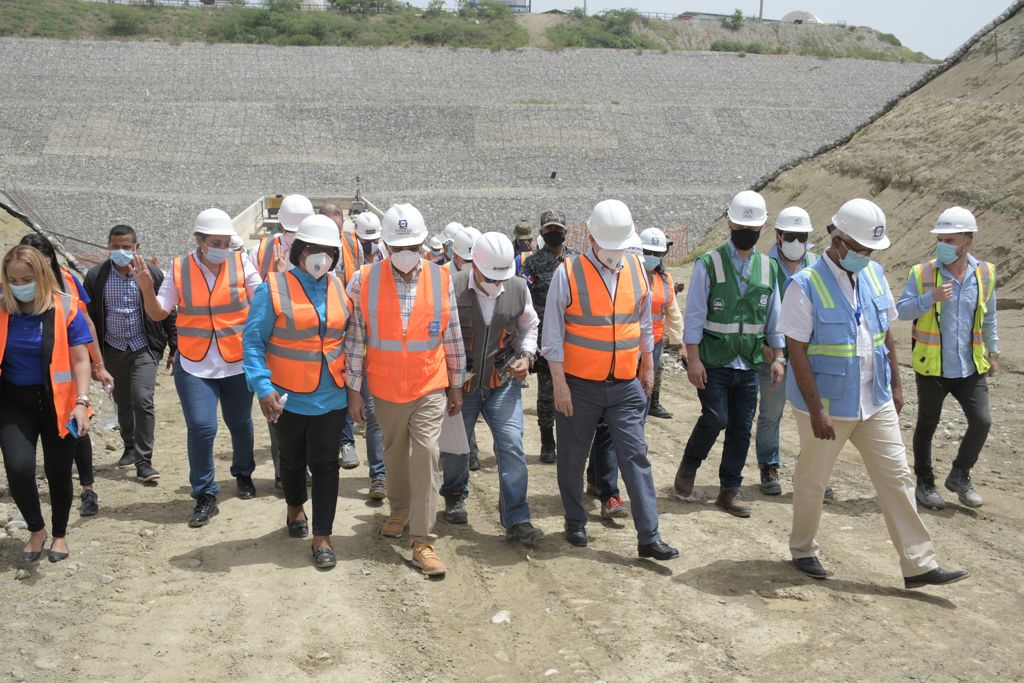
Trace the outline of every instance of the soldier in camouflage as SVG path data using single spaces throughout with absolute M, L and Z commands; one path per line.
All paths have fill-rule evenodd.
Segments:
M 530 291 L 534 307 L 543 325 L 545 303 L 551 279 L 555 271 L 568 255 L 575 255 L 575 251 L 565 246 L 566 220 L 564 213 L 559 211 L 546 211 L 540 216 L 541 234 L 544 240 L 544 248 L 531 254 L 523 264 L 522 275 L 526 280 Z M 533 367 L 538 379 L 537 415 L 541 436 L 541 462 L 550 464 L 556 461 L 556 449 L 554 435 L 554 408 L 552 379 L 545 358 L 538 356 Z

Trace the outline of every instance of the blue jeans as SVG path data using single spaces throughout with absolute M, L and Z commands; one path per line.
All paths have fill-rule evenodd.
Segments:
M 770 380 L 770 364 L 765 364 L 758 369 L 759 389 L 759 402 L 755 446 L 757 461 L 760 468 L 781 465 L 779 442 L 780 423 L 783 416 L 786 404 L 785 381 L 781 382 L 778 386 L 772 387 Z
M 722 460 L 719 470 L 721 491 L 741 491 L 742 473 L 749 449 L 752 424 L 757 403 L 758 387 L 758 371 L 727 368 L 707 368 L 707 381 L 703 390 L 698 390 L 702 412 L 692 431 L 683 453 L 683 464 L 696 470 L 708 456 L 722 430 L 726 432 Z
M 218 430 L 217 405 L 219 400 L 224 420 L 231 434 L 233 456 L 230 471 L 232 476 L 251 476 L 254 470 L 252 405 L 253 393 L 248 388 L 244 374 L 218 379 L 200 378 L 185 372 L 177 361 L 172 372 L 187 427 L 187 448 L 189 464 L 189 478 L 192 489 L 191 496 L 196 499 L 205 494 L 216 495 L 221 490 L 216 481 L 213 445 Z
M 528 474 L 523 442 L 523 420 L 521 388 L 518 382 L 512 381 L 494 390 L 483 388 L 463 396 L 462 414 L 468 435 L 472 433 L 481 412 L 492 433 L 499 474 L 499 508 L 501 525 L 507 529 L 517 524 L 530 521 L 530 512 L 526 501 Z M 454 454 L 441 452 L 444 481 L 440 491 L 446 497 L 465 496 L 469 477 L 469 454 Z
M 373 398 L 369 391 L 368 382 L 364 380 L 360 392 L 363 398 L 365 409 L 365 436 L 367 460 L 371 480 L 386 480 L 386 474 L 382 456 L 383 448 L 383 440 L 381 427 L 376 417 Z M 352 419 L 349 417 L 349 425 Z
M 663 337 L 662 341 L 658 342 L 654 345 L 652 356 L 653 356 L 654 372 L 656 378 L 661 368 L 661 359 L 665 344 L 665 340 Z M 648 399 L 648 410 L 650 409 L 653 396 Z M 645 420 L 646 422 L 646 415 Z
M 346 418 L 341 432 L 340 443 L 342 445 L 349 444 L 353 446 L 355 442 L 354 435 L 354 422 L 350 414 L 346 413 Z
M 621 496 L 617 485 L 618 475 L 617 456 L 612 437 L 607 424 L 603 418 L 598 423 L 590 451 L 586 474 L 587 482 L 597 488 L 600 500 L 604 502 L 613 496 Z

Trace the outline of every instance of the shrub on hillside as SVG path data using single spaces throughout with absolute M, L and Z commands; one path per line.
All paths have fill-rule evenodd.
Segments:
M 739 31 L 742 27 L 744 20 L 744 16 L 741 9 L 737 8 L 732 15 L 721 18 L 721 25 L 725 28 L 734 31 Z
M 636 25 L 645 24 L 646 20 L 633 10 L 608 10 L 597 16 L 579 18 L 571 22 L 549 28 L 545 33 L 555 48 L 582 47 L 597 48 L 640 49 L 656 49 L 657 45 L 648 37 L 638 34 L 635 30 Z
M 135 9 L 126 7 L 112 7 L 110 13 L 110 23 L 106 28 L 106 32 L 111 35 L 118 36 L 127 37 L 139 35 L 146 31 L 146 27 L 144 17 L 141 12 Z

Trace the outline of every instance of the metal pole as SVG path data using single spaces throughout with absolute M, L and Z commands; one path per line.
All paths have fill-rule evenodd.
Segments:
M 764 20 L 763 19 L 763 9 L 764 1 L 760 0 L 759 18 L 759 22 Z

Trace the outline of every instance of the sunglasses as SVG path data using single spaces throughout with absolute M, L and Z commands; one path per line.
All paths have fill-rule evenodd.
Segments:
M 845 240 L 840 238 L 839 241 L 845 245 L 848 250 L 859 254 L 863 256 L 871 256 L 873 250 L 862 247 L 858 244 L 852 244 Z
M 797 241 L 801 243 L 806 243 L 809 237 L 809 233 L 782 232 L 782 237 L 783 241 L 790 242 Z

